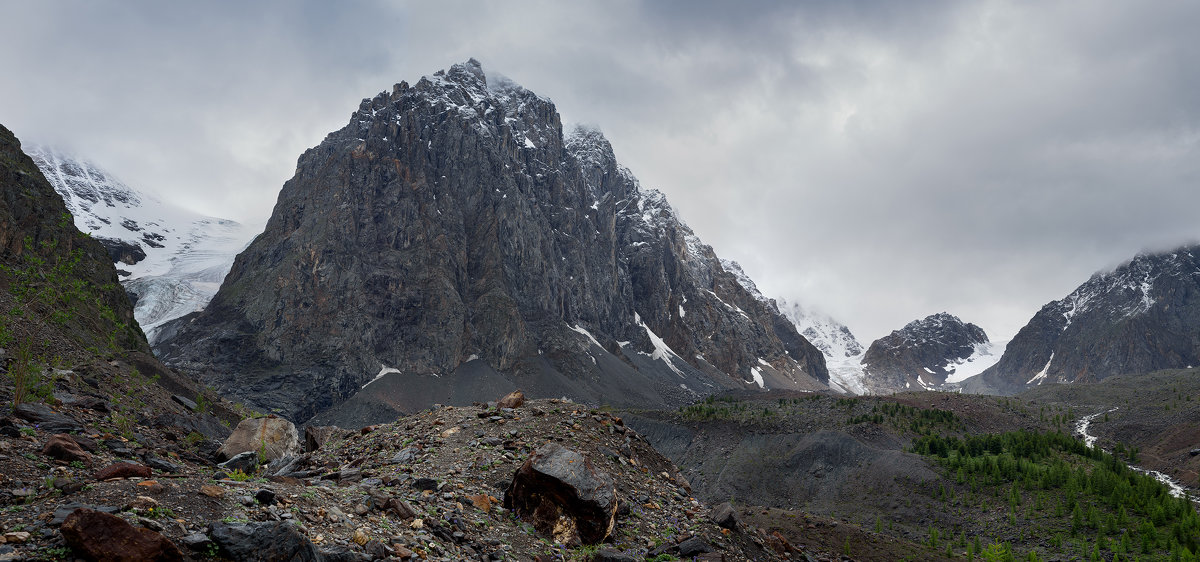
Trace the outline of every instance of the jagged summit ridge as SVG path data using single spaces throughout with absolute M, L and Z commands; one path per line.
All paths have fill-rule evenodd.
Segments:
M 1192 245 L 1161 253 L 1142 253 L 1109 271 L 1098 272 L 1065 297 L 1044 305 L 1012 340 L 998 364 L 963 384 L 964 388 L 975 392 L 1010 393 L 1048 382 L 1072 382 L 1095 381 L 1117 374 L 1140 374 L 1162 369 L 1187 367 L 1200 364 L 1200 346 L 1193 335 L 1200 329 L 1200 246 Z
M 676 404 L 726 388 L 824 388 L 827 375 L 822 356 L 774 308 L 752 296 L 680 219 L 660 192 L 643 188 L 630 172 L 617 164 L 608 141 L 596 129 L 578 128 L 566 135 L 552 101 L 484 72 L 477 62 L 469 61 L 364 100 L 347 125 L 299 157 L 296 176 L 285 183 L 265 232 L 240 255 L 211 305 L 197 317 L 177 325 L 180 334 L 156 348 L 174 364 L 208 374 L 215 385 L 301 421 L 348 398 L 393 414 L 437 403 L 468 402 L 517 386 L 536 396 L 567 396 L 590 403 Z M 419 396 L 410 381 L 420 379 L 427 394 Z

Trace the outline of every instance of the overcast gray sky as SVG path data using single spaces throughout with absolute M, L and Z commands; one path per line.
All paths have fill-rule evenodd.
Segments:
M 847 323 L 864 344 L 924 315 L 947 310 L 983 327 L 994 339 L 1011 337 L 1044 303 L 1064 296 L 1098 269 L 1111 267 L 1145 249 L 1163 249 L 1200 239 L 1200 40 L 1200 3 L 1168 1 L 1011 2 L 787 1 L 302 2 L 3 1 L 0 120 L 26 142 L 51 143 L 87 157 L 133 186 L 212 215 L 263 222 L 301 152 L 346 123 L 360 99 L 472 57 L 555 102 L 565 121 L 592 124 L 605 131 L 620 159 L 648 186 L 661 189 L 693 229 L 723 257 L 738 260 L 766 294 L 805 302 Z

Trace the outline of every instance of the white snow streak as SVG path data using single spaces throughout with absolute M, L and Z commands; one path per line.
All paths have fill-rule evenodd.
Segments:
M 1052 352 L 1051 356 L 1042 370 L 1031 378 L 1026 384 L 1033 384 L 1036 380 L 1040 385 L 1041 381 L 1045 380 L 1049 369 L 1053 361 L 1054 357 L 1054 353 Z

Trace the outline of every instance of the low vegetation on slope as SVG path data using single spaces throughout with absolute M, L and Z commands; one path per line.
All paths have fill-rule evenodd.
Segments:
M 813 394 L 766 398 L 746 394 L 716 397 L 670 412 L 641 412 L 626 417 L 677 463 L 703 499 L 732 499 L 756 524 L 802 545 L 828 542 L 811 535 L 814 524 L 840 529 L 844 553 L 867 559 L 930 559 L 934 557 L 977 559 L 1188 560 L 1195 556 L 1199 519 L 1189 500 L 1171 496 L 1166 486 L 1125 466 L 1140 457 L 1135 447 L 1118 447 L 1116 456 L 1087 446 L 1074 435 L 1076 421 L 1093 410 L 1062 403 L 1030 403 L 1020 399 L 930 392 L 851 398 Z

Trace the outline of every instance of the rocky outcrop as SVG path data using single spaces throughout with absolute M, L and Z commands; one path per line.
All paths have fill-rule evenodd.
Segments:
M 530 519 L 538 530 L 558 543 L 573 546 L 579 544 L 595 544 L 603 541 L 611 533 L 616 521 L 617 502 L 615 489 L 611 477 L 597 471 L 589 460 L 578 452 L 554 443 L 549 443 L 536 450 L 517 471 L 505 499 L 505 506 Z
M 996 365 L 964 383 L 963 388 L 972 392 L 1009 394 L 1047 382 L 1093 382 L 1118 374 L 1142 374 L 1157 370 L 1200 365 L 1200 253 L 1200 246 L 1187 246 L 1168 252 L 1140 255 L 1111 271 L 1097 273 L 1065 298 L 1045 305 L 1013 339 Z
M 520 386 L 531 396 L 568 396 L 582 401 L 637 405 L 677 405 L 723 389 L 754 388 L 823 389 L 828 376 L 821 356 L 775 308 L 751 295 L 682 221 L 660 193 L 642 188 L 629 171 L 617 164 L 610 145 L 598 131 L 580 128 L 565 135 L 554 104 L 501 77 L 487 76 L 474 60 L 364 100 L 347 125 L 301 156 L 295 176 L 284 185 L 265 231 L 238 258 L 216 297 L 202 313 L 179 320 L 155 348 L 169 363 L 195 372 L 223 392 L 300 422 L 357 394 L 356 411 L 371 411 L 378 422 L 433 404 L 483 402 Z M 348 426 L 347 420 L 331 414 L 320 422 Z

